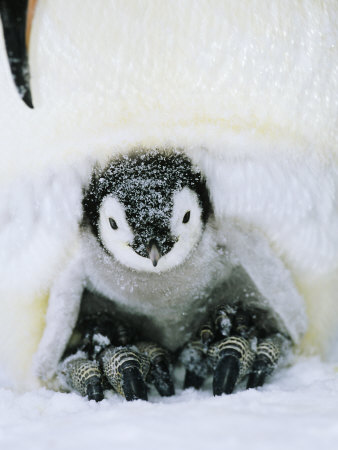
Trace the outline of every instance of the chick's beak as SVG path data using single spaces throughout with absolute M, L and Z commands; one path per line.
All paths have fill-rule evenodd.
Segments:
M 156 241 L 157 240 L 151 240 L 149 243 L 148 251 L 149 253 L 149 257 L 154 267 L 156 267 L 159 259 L 160 259 L 161 255 L 159 249 L 159 247 Z

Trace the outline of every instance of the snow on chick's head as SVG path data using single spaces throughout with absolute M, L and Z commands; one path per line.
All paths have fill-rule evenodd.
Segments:
M 152 151 L 144 152 L 140 151 L 114 159 L 103 169 L 95 168 L 89 187 L 85 193 L 83 201 L 84 217 L 104 250 L 122 264 L 134 270 L 150 272 L 160 272 L 168 270 L 180 264 L 189 256 L 200 240 L 211 210 L 209 197 L 204 178 L 199 171 L 194 168 L 190 160 L 179 151 Z

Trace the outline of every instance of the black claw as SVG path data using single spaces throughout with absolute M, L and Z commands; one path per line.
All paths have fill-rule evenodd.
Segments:
M 248 379 L 247 385 L 247 389 L 260 387 L 264 384 L 266 376 L 270 374 L 271 373 L 273 369 L 266 358 L 257 358 L 254 363 L 252 367 L 252 369 Z
M 184 389 L 186 389 L 192 387 L 196 389 L 200 389 L 202 386 L 204 382 L 205 378 L 198 375 L 192 371 L 186 370 L 185 378 L 184 383 Z
M 239 310 L 236 315 L 235 318 L 235 326 L 236 334 L 245 338 L 247 338 L 249 334 L 250 328 L 250 317 L 248 313 L 241 310 Z
M 96 379 L 88 382 L 87 389 L 87 394 L 88 400 L 94 400 L 98 402 L 102 401 L 104 398 L 103 389 L 100 380 Z
M 140 399 L 144 400 L 148 400 L 147 389 L 146 385 L 138 368 L 136 367 L 129 367 L 124 369 L 123 368 L 122 383 L 122 387 L 126 400 L 129 401 Z
M 199 331 L 200 341 L 201 339 L 202 344 L 207 346 L 213 341 L 215 336 L 214 333 L 213 327 L 211 321 L 209 321 L 203 325 Z
M 264 371 L 261 371 L 257 372 L 252 372 L 249 376 L 247 384 L 247 389 L 256 388 L 262 386 L 263 386 L 264 382 L 265 382 L 266 374 Z
M 234 389 L 239 376 L 240 366 L 239 360 L 236 356 L 232 355 L 227 355 L 222 357 L 218 363 L 215 370 L 214 374 L 213 385 L 213 392 L 214 396 L 218 396 L 224 394 L 231 394 Z
M 161 363 L 156 364 L 152 370 L 152 375 L 154 380 L 154 384 L 158 392 L 162 396 L 168 397 L 175 394 L 175 390 L 168 366 L 166 365 L 164 361 L 159 362 Z
M 27 0 L 0 0 L 0 15 L 2 20 L 4 36 L 7 54 L 13 79 L 20 96 L 27 106 L 33 108 L 32 98 L 31 94 L 29 81 L 30 77 L 26 45 L 26 30 Z

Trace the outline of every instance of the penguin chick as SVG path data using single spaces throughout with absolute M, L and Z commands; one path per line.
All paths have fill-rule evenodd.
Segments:
M 83 219 L 80 227 L 81 239 L 77 253 L 55 282 L 51 291 L 46 320 L 46 326 L 36 357 L 36 373 L 44 380 L 53 376 L 77 321 L 81 304 L 81 313 L 93 317 L 101 311 L 124 320 L 132 327 L 141 340 L 149 340 L 172 351 L 178 350 L 191 339 L 212 308 L 221 303 L 249 303 L 262 308 L 262 296 L 249 276 L 227 250 L 223 231 L 215 219 L 205 179 L 201 173 L 182 152 L 168 150 L 136 151 L 114 159 L 104 167 L 96 166 L 83 196 Z M 268 334 L 277 328 L 274 315 L 267 313 L 265 319 Z
M 96 169 L 83 201 L 85 219 L 104 250 L 121 264 L 138 271 L 160 273 L 182 264 L 199 243 L 211 212 L 211 206 L 205 181 L 200 172 L 196 171 L 189 160 L 181 153 L 167 153 L 152 152 L 148 153 L 138 153 L 112 161 L 103 171 Z

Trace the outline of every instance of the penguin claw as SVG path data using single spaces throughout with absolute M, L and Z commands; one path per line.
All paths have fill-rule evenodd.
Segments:
M 247 384 L 247 389 L 259 387 L 263 385 L 267 376 L 271 374 L 276 366 L 280 355 L 281 345 L 281 336 L 273 336 L 269 338 L 261 341 L 258 346 L 257 349 L 256 357 L 253 363 L 249 376 Z
M 188 389 L 188 388 L 192 387 L 198 390 L 199 389 L 201 388 L 204 382 L 205 378 L 201 376 L 200 376 L 194 372 L 187 369 L 185 374 L 184 385 L 184 389 Z
M 102 384 L 100 380 L 96 379 L 88 381 L 86 389 L 87 393 L 87 396 L 88 400 L 93 400 L 97 402 L 103 401 L 104 397 L 104 396 Z
M 0 14 L 3 26 L 3 30 L 7 55 L 14 83 L 21 98 L 28 107 L 33 108 L 32 97 L 30 87 L 30 77 L 26 43 L 26 26 L 27 8 L 28 0 L 0 0 Z
M 215 343 L 209 348 L 208 353 L 209 360 L 211 365 L 214 369 L 213 388 L 213 392 L 215 396 L 222 395 L 223 393 L 230 394 L 232 393 L 238 381 L 246 375 L 250 369 L 252 365 L 254 354 L 250 347 L 248 340 L 240 336 L 231 336 Z
M 209 369 L 208 363 L 207 348 L 207 344 L 203 344 L 203 333 L 200 333 L 200 339 L 189 342 L 183 350 L 180 356 L 180 359 L 186 370 L 184 382 L 184 389 L 192 387 L 196 389 L 200 389 L 208 375 Z
M 148 381 L 154 384 L 159 394 L 166 397 L 171 396 L 175 394 L 175 390 L 173 381 L 169 370 L 171 358 L 169 352 L 160 346 L 152 342 L 141 341 L 136 344 L 137 348 L 143 355 L 149 359 L 150 363 L 150 368 L 148 376 Z
M 146 385 L 143 379 L 139 369 L 136 367 L 127 367 L 126 369 L 122 368 L 122 389 L 125 397 L 127 401 L 131 401 L 139 399 L 147 401 L 148 400 L 147 389 Z
M 144 380 L 145 380 L 148 374 L 150 366 L 149 358 L 135 351 L 129 347 L 116 347 L 110 346 L 105 349 L 100 357 L 100 360 L 104 375 L 111 386 L 121 395 L 125 397 L 127 401 L 130 401 L 138 399 L 147 400 L 147 388 Z
M 158 392 L 162 396 L 168 397 L 175 394 L 175 390 L 173 382 L 170 374 L 169 367 L 163 362 L 153 366 L 152 372 L 153 382 Z
M 272 372 L 270 368 L 267 364 L 267 362 L 259 359 L 256 359 L 249 375 L 246 388 L 248 389 L 255 388 L 263 386 L 264 383 L 267 375 L 268 375 Z
M 239 377 L 240 369 L 240 364 L 239 359 L 235 356 L 230 354 L 222 357 L 219 361 L 215 369 L 213 381 L 213 396 L 219 396 L 223 394 L 223 393 L 228 394 L 232 393 Z
M 88 400 L 94 400 L 98 402 L 104 399 L 101 373 L 97 363 L 89 360 L 83 357 L 75 358 L 70 357 L 63 362 L 61 371 L 65 376 L 69 387 L 83 396 L 87 396 Z
M 124 342 L 133 342 L 132 336 L 127 328 L 123 327 L 122 334 L 112 335 L 109 330 L 118 328 L 119 323 L 103 320 L 102 315 L 81 322 L 82 338 L 75 348 L 88 357 L 66 358 L 63 363 L 69 386 L 90 400 L 101 401 L 103 397 L 103 390 L 112 388 L 128 401 L 139 399 L 148 400 L 148 390 L 147 383 L 153 384 L 161 396 L 169 397 L 176 393 L 170 369 L 174 357 L 166 349 L 153 342 L 139 341 L 132 345 L 120 345 Z M 213 374 L 213 396 L 233 393 L 238 382 L 247 377 L 247 389 L 261 387 L 277 365 L 281 350 L 290 344 L 288 338 L 278 333 L 267 335 L 260 332 L 248 311 L 221 306 L 217 307 L 213 319 L 202 326 L 195 339 L 187 343 L 178 358 L 185 368 L 184 389 L 191 388 L 200 389 L 208 376 Z M 106 337 L 98 347 L 97 334 Z
M 247 389 L 261 386 L 265 383 L 266 379 L 273 371 L 277 365 L 282 347 L 290 344 L 288 338 L 278 333 L 266 336 L 254 322 L 255 312 L 251 313 L 238 306 L 232 307 L 225 305 L 219 305 L 196 335 L 196 339 L 189 342 L 182 351 L 180 358 L 186 369 L 184 384 L 184 389 L 191 387 L 199 389 L 208 375 L 213 374 L 213 393 L 215 397 L 224 394 L 232 394 L 238 382 L 248 375 Z M 257 338 L 259 343 L 256 348 Z

